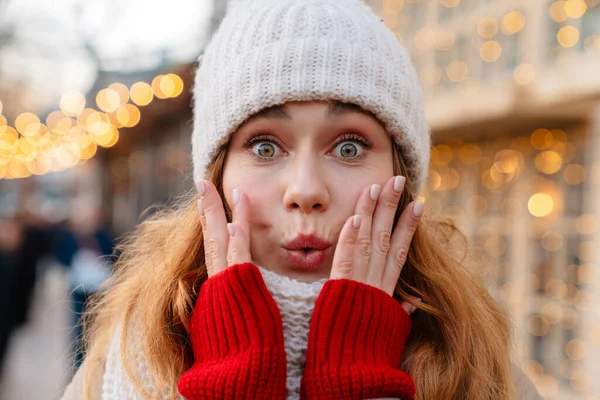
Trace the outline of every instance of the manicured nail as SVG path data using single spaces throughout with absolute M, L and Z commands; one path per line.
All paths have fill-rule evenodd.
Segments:
M 206 193 L 206 187 L 204 181 L 200 181 L 196 182 L 197 189 L 201 197 L 204 197 Z
M 233 224 L 234 223 L 228 223 L 227 226 L 228 232 L 229 230 L 230 237 L 233 237 L 235 232 L 235 228 Z
M 353 219 L 353 224 L 354 228 L 359 228 L 359 227 L 361 223 L 361 216 L 359 215 L 355 215 Z
M 380 185 L 376 184 L 374 184 L 371 186 L 370 195 L 371 200 L 376 201 L 379 195 L 380 191 Z
M 202 216 L 204 215 L 204 211 L 202 203 L 202 201 L 200 198 L 197 203 L 198 209 L 199 214 Z
M 233 198 L 233 202 L 234 206 L 238 204 L 239 200 L 239 189 L 233 189 L 233 193 L 232 194 Z
M 424 207 L 424 203 L 420 200 L 417 200 L 414 205 L 413 208 L 413 212 L 414 216 L 418 218 L 419 217 L 423 214 Z
M 396 193 L 400 193 L 402 189 L 406 179 L 404 176 L 396 176 L 394 182 L 393 188 Z

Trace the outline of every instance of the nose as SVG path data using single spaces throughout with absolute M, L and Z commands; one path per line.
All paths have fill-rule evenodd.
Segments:
M 330 195 L 326 172 L 319 163 L 318 157 L 309 154 L 309 155 L 296 158 L 289 166 L 285 193 L 283 198 L 285 207 L 289 210 L 299 209 L 302 213 L 309 214 L 314 211 L 323 212 L 330 206 Z

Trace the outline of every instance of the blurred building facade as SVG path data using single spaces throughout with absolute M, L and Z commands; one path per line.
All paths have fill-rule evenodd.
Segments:
M 483 275 L 490 290 L 512 316 L 515 329 L 514 355 L 542 393 L 550 399 L 598 399 L 600 394 L 600 291 L 598 266 L 600 199 L 600 7 L 598 0 L 536 1 L 493 0 L 377 0 L 368 2 L 409 49 L 424 88 L 427 116 L 433 132 L 434 145 L 428 185 L 424 195 L 428 204 L 454 220 L 486 259 Z

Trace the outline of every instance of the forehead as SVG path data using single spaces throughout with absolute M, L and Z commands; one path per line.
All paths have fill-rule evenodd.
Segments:
M 352 114 L 361 114 L 372 118 L 382 125 L 380 121 L 376 118 L 374 114 L 353 103 L 336 102 L 322 103 L 328 107 L 325 113 L 326 118 L 331 119 L 342 116 Z M 278 119 L 291 120 L 293 119 L 290 111 L 290 105 L 301 103 L 300 101 L 296 103 L 288 103 L 280 105 L 277 105 L 265 108 L 251 116 L 246 122 L 247 123 L 254 120 L 267 119 Z

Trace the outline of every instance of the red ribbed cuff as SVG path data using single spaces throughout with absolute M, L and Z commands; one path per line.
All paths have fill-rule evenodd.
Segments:
M 410 317 L 395 299 L 383 291 L 369 285 L 345 279 L 327 281 L 316 302 L 310 329 L 306 363 L 302 384 L 302 399 L 363 399 L 387 397 L 398 397 L 404 400 L 413 398 L 415 391 L 414 383 L 411 377 L 399 369 L 405 343 L 409 335 L 412 323 Z
M 250 262 L 233 266 L 209 279 L 202 286 L 190 322 L 190 337 L 195 359 L 194 366 L 179 379 L 178 386 L 180 394 L 191 400 L 206 399 L 267 399 L 286 399 L 286 365 L 281 316 L 274 300 L 269 292 L 257 267 Z

